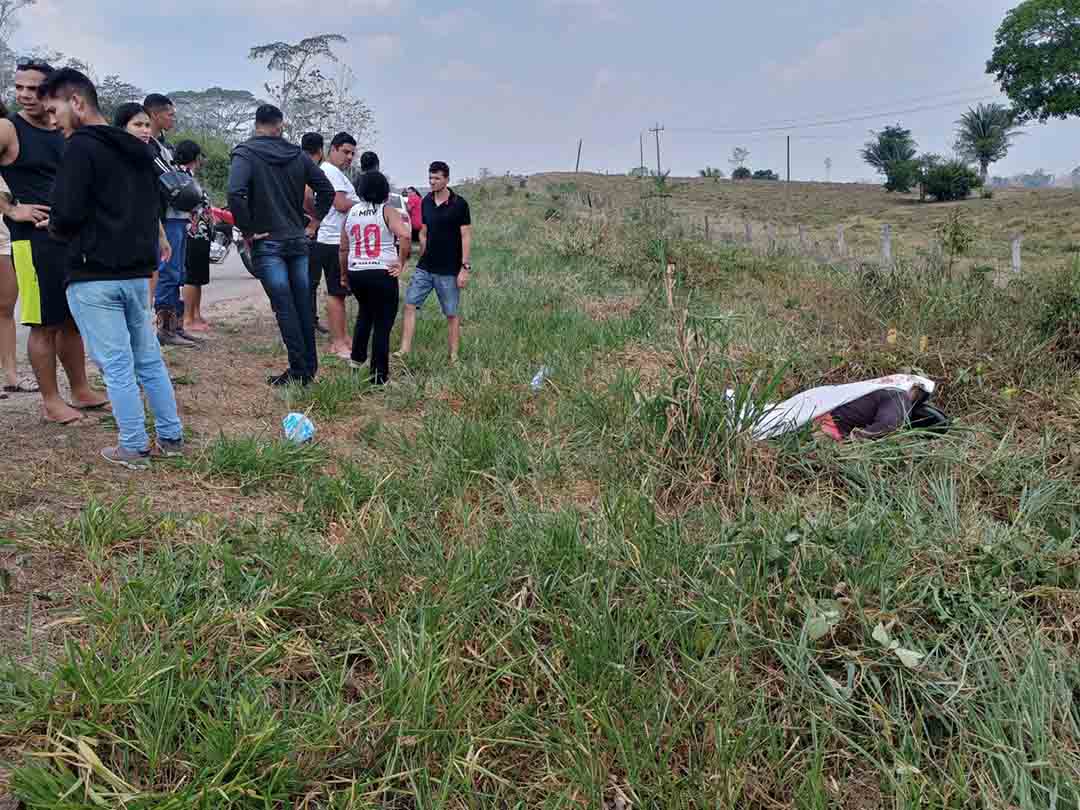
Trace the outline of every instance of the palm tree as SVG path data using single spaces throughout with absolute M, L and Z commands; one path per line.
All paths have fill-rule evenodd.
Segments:
M 860 153 L 863 160 L 882 174 L 887 174 L 891 165 L 912 160 L 917 152 L 917 144 L 912 136 L 911 130 L 903 128 L 899 123 L 893 126 L 886 126 L 882 131 L 871 131 L 873 139 L 867 142 Z
M 1004 106 L 996 103 L 986 104 L 981 103 L 966 112 L 957 122 L 957 139 L 955 147 L 958 153 L 966 159 L 978 163 L 984 184 L 987 178 L 989 165 L 1004 158 L 1020 128 L 1016 124 L 1013 112 Z

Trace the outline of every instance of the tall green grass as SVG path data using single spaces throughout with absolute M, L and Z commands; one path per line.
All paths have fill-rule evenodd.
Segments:
M 189 463 L 201 486 L 273 492 L 282 508 L 252 521 L 217 519 L 211 532 L 171 532 L 124 502 L 87 504 L 80 515 L 16 542 L 81 550 L 97 572 L 73 608 L 64 653 L 42 665 L 0 663 L 0 745 L 12 752 L 11 791 L 29 808 L 332 808 L 415 807 L 1048 808 L 1080 805 L 1080 740 L 1076 624 L 1080 599 L 1080 477 L 1062 448 L 1077 440 L 1075 425 L 1033 426 L 999 407 L 997 379 L 975 373 L 943 381 L 962 428 L 935 442 L 909 433 L 877 443 L 836 446 L 804 433 L 761 444 L 735 415 L 830 374 L 869 371 L 904 358 L 902 349 L 841 342 L 847 325 L 810 317 L 797 293 L 807 268 L 776 258 L 765 264 L 726 249 L 713 256 L 721 281 L 696 283 L 710 259 L 681 280 L 670 311 L 650 253 L 628 274 L 625 255 L 551 258 L 543 223 L 551 202 L 515 198 L 478 211 L 477 283 L 466 294 L 462 362 L 448 366 L 441 317 L 422 317 L 414 358 L 379 397 L 378 420 L 345 452 L 254 438 L 219 436 Z M 302 395 L 318 420 L 363 414 L 373 394 L 345 368 Z M 627 317 L 593 321 L 582 303 L 609 288 L 645 302 Z M 997 317 L 1004 303 L 971 303 L 965 318 Z M 652 382 L 633 358 L 646 349 L 662 362 Z M 1031 381 L 1059 391 L 1049 359 Z M 864 279 L 832 278 L 844 295 L 857 295 Z M 528 384 L 540 364 L 553 370 L 539 391 Z M 793 317 L 763 318 L 778 306 Z

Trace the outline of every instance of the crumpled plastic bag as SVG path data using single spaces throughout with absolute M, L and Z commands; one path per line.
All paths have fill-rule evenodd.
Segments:
M 297 444 L 303 444 L 314 439 L 316 428 L 313 422 L 304 414 L 294 412 L 288 414 L 283 420 L 283 428 L 286 439 Z

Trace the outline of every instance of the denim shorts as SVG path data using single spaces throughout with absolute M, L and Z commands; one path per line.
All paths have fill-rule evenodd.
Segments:
M 457 317 L 459 308 L 460 294 L 457 284 L 457 277 L 452 275 L 432 274 L 425 270 L 417 268 L 413 273 L 406 294 L 406 304 L 418 308 L 422 307 L 433 289 L 436 293 L 443 313 L 447 317 Z

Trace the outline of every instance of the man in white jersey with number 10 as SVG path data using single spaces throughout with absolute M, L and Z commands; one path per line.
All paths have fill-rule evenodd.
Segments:
M 411 250 L 411 225 L 403 220 L 398 210 L 386 204 L 390 194 L 389 182 L 381 172 L 368 172 L 359 192 L 361 200 L 347 214 L 341 234 L 339 253 L 342 285 L 350 288 L 360 305 L 351 350 L 351 366 L 359 368 L 368 361 L 368 347 L 371 342 L 370 369 L 373 384 L 384 385 L 389 378 L 390 334 L 396 318 L 399 298 L 398 278 Z

